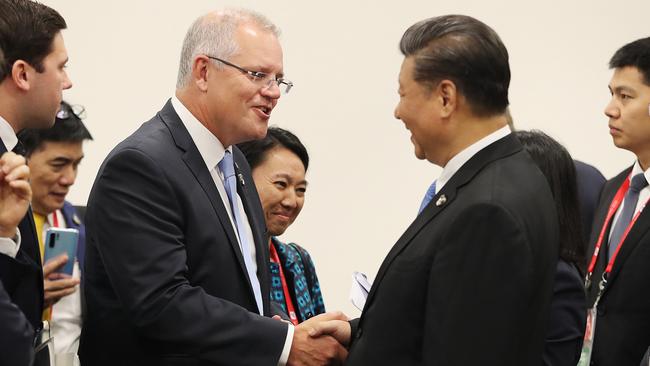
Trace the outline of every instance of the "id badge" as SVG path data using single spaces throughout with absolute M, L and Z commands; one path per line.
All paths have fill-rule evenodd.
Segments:
M 597 314 L 597 301 L 596 304 L 590 309 L 588 313 L 584 339 L 580 359 L 577 366 L 589 366 L 590 364 L 592 354 L 595 329 Z

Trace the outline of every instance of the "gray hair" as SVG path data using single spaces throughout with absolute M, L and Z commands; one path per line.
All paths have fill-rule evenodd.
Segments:
M 188 30 L 183 43 L 177 79 L 177 88 L 183 88 L 189 83 L 193 62 L 197 55 L 203 54 L 224 59 L 230 57 L 238 51 L 239 47 L 234 38 L 234 34 L 238 26 L 245 22 L 250 22 L 267 31 L 279 37 L 280 29 L 262 14 L 248 9 L 226 9 L 212 12 L 198 18 Z

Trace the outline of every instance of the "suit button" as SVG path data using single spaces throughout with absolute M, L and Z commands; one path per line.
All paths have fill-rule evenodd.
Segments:
M 361 338 L 363 332 L 362 329 L 358 329 L 355 336 L 357 340 Z
M 605 316 L 606 312 L 606 309 L 604 308 L 598 307 L 597 312 L 597 316 L 601 317 Z

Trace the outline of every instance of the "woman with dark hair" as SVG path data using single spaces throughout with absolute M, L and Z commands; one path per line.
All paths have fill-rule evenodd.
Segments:
M 550 316 L 542 365 L 557 365 L 575 366 L 579 361 L 586 323 L 586 300 L 580 267 L 585 253 L 585 245 L 582 234 L 575 169 L 574 163 L 569 153 L 561 144 L 542 132 L 535 131 L 516 131 L 515 133 L 526 150 L 546 177 L 555 201 L 559 223 L 559 256 L 554 285 Z
M 271 261 L 270 265 L 271 275 L 271 304 L 276 304 L 294 325 L 325 312 L 325 308 L 313 262 L 305 249 L 293 243 L 285 244 L 277 238 L 293 223 L 303 207 L 307 183 L 305 177 L 309 162 L 307 150 L 297 137 L 289 131 L 276 127 L 270 127 L 264 139 L 247 142 L 238 145 L 249 163 L 265 216 Z

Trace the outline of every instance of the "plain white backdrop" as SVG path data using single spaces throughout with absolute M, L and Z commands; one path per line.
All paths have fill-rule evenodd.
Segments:
M 86 155 L 69 199 L 76 204 L 85 204 L 99 166 L 112 147 L 153 116 L 173 93 L 182 39 L 192 21 L 205 12 L 226 6 L 247 7 L 264 13 L 282 29 L 285 75 L 296 85 L 289 95 L 282 97 L 270 121 L 297 134 L 308 148 L 311 159 L 306 203 L 301 215 L 281 239 L 299 243 L 309 250 L 316 264 L 328 309 L 340 309 L 352 316 L 359 315 L 348 299 L 352 270 L 360 270 L 374 276 L 387 252 L 414 218 L 425 190 L 441 169 L 414 158 L 408 132 L 392 115 L 397 99 L 397 78 L 402 59 L 397 45 L 406 27 L 424 18 L 453 13 L 472 15 L 496 29 L 509 51 L 512 76 L 510 92 L 511 107 L 518 129 L 539 128 L 561 141 L 576 158 L 597 166 L 608 179 L 633 162 L 633 155 L 613 147 L 603 110 L 610 97 L 607 87 L 611 73 L 606 64 L 618 47 L 649 34 L 647 25 L 650 3 L 646 0 L 615 2 L 600 0 L 553 1 L 475 0 L 435 1 L 370 1 L 340 0 L 318 1 L 216 1 L 124 0 L 103 1 L 44 0 L 64 16 L 70 28 L 63 33 L 70 57 L 68 72 L 75 86 L 63 95 L 67 101 L 87 107 L 86 124 L 96 140 L 85 145 Z

